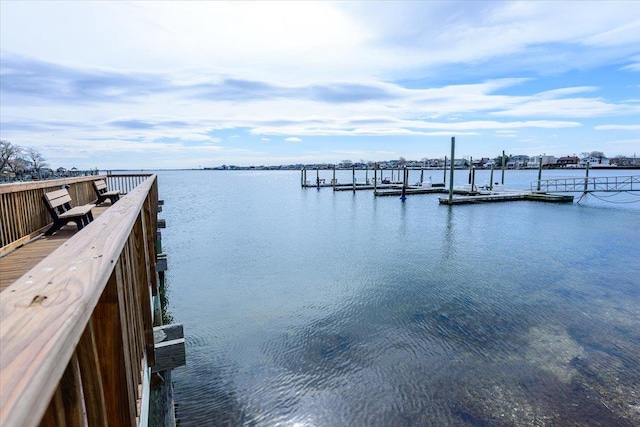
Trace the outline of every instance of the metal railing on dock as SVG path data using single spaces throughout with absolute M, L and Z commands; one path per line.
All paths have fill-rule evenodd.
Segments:
M 156 241 L 158 188 L 156 175 L 140 176 L 140 183 L 121 199 L 0 294 L 0 426 L 70 425 L 119 426 L 146 425 L 150 375 L 155 355 L 154 350 L 152 296 L 156 293 Z M 69 185 L 75 202 L 88 204 L 95 196 L 90 186 L 94 177 L 23 184 L 21 188 L 2 188 L 3 243 L 23 238 L 47 223 L 46 212 L 40 212 L 42 192 L 64 184 Z M 35 219 L 23 212 L 31 208 Z
M 531 182 L 531 191 L 554 192 L 611 192 L 640 191 L 640 176 L 614 176 L 612 177 L 599 177 L 563 178 L 549 179 Z

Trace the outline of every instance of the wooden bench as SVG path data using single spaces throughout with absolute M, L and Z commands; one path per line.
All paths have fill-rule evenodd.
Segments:
M 108 191 L 106 181 L 104 180 L 93 181 L 93 186 L 97 196 L 96 204 L 99 204 L 103 202 L 108 198 L 113 205 L 119 199 L 120 191 L 116 190 Z
M 93 220 L 92 209 L 96 205 L 90 204 L 75 207 L 71 207 L 71 198 L 66 188 L 43 194 L 43 199 L 45 204 L 54 221 L 52 226 L 46 231 L 45 235 L 50 235 L 64 225 L 70 222 L 76 222 L 79 231 Z

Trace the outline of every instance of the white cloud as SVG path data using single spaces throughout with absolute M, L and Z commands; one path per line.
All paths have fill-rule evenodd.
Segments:
M 640 131 L 640 124 L 628 125 L 621 125 L 614 124 L 610 125 L 599 125 L 594 127 L 595 130 L 621 130 L 636 131 Z
M 274 135 L 296 143 L 306 135 L 365 140 L 370 135 L 397 145 L 409 139 L 463 135 L 472 139 L 475 135 L 529 138 L 548 138 L 550 129 L 562 134 L 559 139 L 578 145 L 587 130 L 638 130 L 634 125 L 594 125 L 590 120 L 622 121 L 640 114 L 638 100 L 617 100 L 622 90 L 614 85 L 624 71 L 640 71 L 640 8 L 630 2 L 478 2 L 387 2 L 0 2 L 0 46 L 3 54 L 1 137 L 28 146 L 51 147 L 51 156 L 65 144 L 88 158 L 114 152 L 151 153 L 183 161 L 176 153 L 229 161 L 240 156 L 272 157 L 279 144 L 260 144 Z M 600 68 L 608 74 L 566 83 L 562 71 Z M 13 54 L 33 61 L 20 69 L 7 66 Z M 300 159 L 307 155 L 304 144 L 290 145 L 289 150 L 300 150 Z M 259 144 L 259 150 L 236 150 L 237 145 Z M 41 65 L 38 74 L 31 65 Z

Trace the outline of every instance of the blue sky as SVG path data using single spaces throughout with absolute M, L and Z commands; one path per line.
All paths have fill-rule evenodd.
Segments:
M 370 160 L 438 158 L 448 154 L 451 135 L 456 137 L 457 156 L 494 157 L 501 153 L 564 156 L 598 149 L 608 156 L 640 154 L 640 8 L 635 1 L 615 2 L 318 2 L 22 2 L 0 1 L 0 137 L 22 146 L 38 148 L 52 166 L 107 169 L 192 168 L 223 165 L 263 165 Z

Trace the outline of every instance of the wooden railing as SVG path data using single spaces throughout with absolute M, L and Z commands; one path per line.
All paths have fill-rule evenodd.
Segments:
M 109 190 L 119 190 L 122 194 L 126 194 L 132 190 L 144 180 L 147 175 L 135 174 L 113 174 L 109 173 L 107 177 L 107 184 Z
M 150 300 L 156 291 L 156 237 L 158 192 L 156 175 L 144 176 L 144 181 L 0 294 L 0 426 L 108 426 L 130 426 L 146 424 L 150 369 L 154 364 L 153 314 Z

